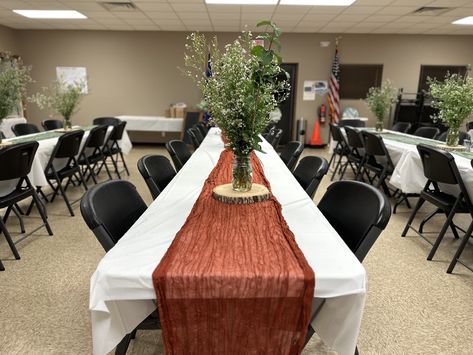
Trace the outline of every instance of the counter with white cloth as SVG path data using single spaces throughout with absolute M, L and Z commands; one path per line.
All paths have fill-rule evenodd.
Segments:
M 181 139 L 184 125 L 184 118 L 172 118 L 160 116 L 145 116 L 125 115 L 115 116 L 115 117 L 123 121 L 127 122 L 127 129 L 133 142 L 144 143 L 164 143 L 172 139 Z
M 218 129 L 212 129 L 199 147 L 175 177 L 132 227 L 102 259 L 91 279 L 90 298 L 94 354 L 105 354 L 113 349 L 126 334 L 130 332 L 156 308 L 152 274 L 185 221 L 200 193 L 205 181 L 217 162 L 223 147 Z M 316 275 L 314 304 L 326 299 L 316 317 L 313 310 L 312 325 L 327 345 L 333 348 L 341 355 L 353 355 L 363 313 L 367 284 L 365 269 L 341 239 L 296 180 L 271 146 L 265 141 L 262 147 L 266 154 L 257 153 L 273 192 L 282 207 L 282 212 L 299 246 Z

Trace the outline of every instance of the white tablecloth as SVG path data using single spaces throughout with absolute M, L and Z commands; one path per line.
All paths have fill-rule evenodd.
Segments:
M 14 134 L 11 128 L 15 125 L 21 123 L 27 123 L 26 119 L 22 117 L 16 117 L 12 118 L 6 118 L 1 121 L 0 126 L 0 131 L 3 132 L 4 136 L 7 138 L 14 137 Z
M 416 145 L 394 141 L 383 137 L 383 140 L 395 166 L 393 173 L 389 181 L 391 185 L 402 190 L 405 193 L 410 193 L 417 194 L 423 189 L 427 181 L 424 174 L 421 160 L 417 150 Z M 455 161 L 471 198 L 473 199 L 473 170 L 471 166 L 471 160 L 454 154 Z M 457 187 L 442 185 L 446 192 L 458 193 Z M 384 130 L 390 133 L 412 137 L 412 135 L 388 130 Z M 424 138 L 416 137 L 420 140 L 424 140 L 441 144 L 442 142 Z M 332 139 L 329 148 L 332 153 L 336 143 Z
M 45 139 L 38 141 L 39 145 L 33 161 L 31 171 L 29 175 L 30 180 L 34 186 L 40 187 L 48 185 L 44 171 L 54 148 L 57 142 L 58 138 Z M 124 154 L 128 154 L 132 148 L 132 144 L 126 130 L 123 133 L 122 139 L 119 143 Z M 16 181 L 4 181 L 0 183 L 0 196 L 6 195 L 8 193 L 16 186 Z M 23 139 L 27 137 L 33 137 L 36 135 L 34 134 L 8 139 L 6 140 L 14 142 L 17 139 Z M 87 138 L 90 131 L 86 131 L 82 140 L 82 146 Z M 109 126 L 108 133 L 110 133 L 112 128 Z
M 223 146 L 217 129 L 212 129 L 202 144 L 170 183 L 135 224 L 105 256 L 101 261 L 91 279 L 90 304 L 93 334 L 94 354 L 105 354 L 113 349 L 125 335 L 131 331 L 155 309 L 155 292 L 152 281 L 152 273 L 164 255 L 176 234 L 183 225 L 201 191 L 204 182 L 217 162 Z M 270 145 L 264 141 L 263 148 L 268 154 L 258 154 L 274 194 L 281 204 L 283 214 L 300 247 L 316 275 L 315 303 L 327 299 L 317 317 L 312 323 L 323 340 L 342 355 L 353 355 L 364 307 L 367 283 L 365 270 L 304 191 Z
M 128 131 L 145 131 L 168 132 L 181 132 L 183 128 L 183 118 L 172 118 L 157 116 L 137 116 L 124 115 L 115 117 L 119 119 L 128 122 L 126 127 Z

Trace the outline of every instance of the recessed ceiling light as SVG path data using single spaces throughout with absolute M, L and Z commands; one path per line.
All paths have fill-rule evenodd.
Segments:
M 281 0 L 279 5 L 296 5 L 317 6 L 349 6 L 353 4 L 356 0 Z
M 241 5 L 276 5 L 278 2 L 278 0 L 205 0 L 206 5 L 207 4 L 222 4 Z
M 452 23 L 452 24 L 463 25 L 473 25 L 473 16 L 468 16 L 470 17 L 467 17 L 457 20 L 453 22 Z
M 14 10 L 12 11 L 20 15 L 28 18 L 39 19 L 87 19 L 87 17 L 81 13 L 77 11 L 73 10 Z

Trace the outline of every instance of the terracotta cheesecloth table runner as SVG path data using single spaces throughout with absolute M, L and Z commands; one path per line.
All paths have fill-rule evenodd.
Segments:
M 213 199 L 212 190 L 215 186 L 231 181 L 233 156 L 231 151 L 225 150 L 205 183 L 202 191 L 186 221 L 153 274 L 154 287 L 156 291 L 166 353 L 170 354 L 299 354 L 302 350 L 309 321 L 315 282 L 314 273 L 296 243 L 294 237 L 282 215 L 281 206 L 275 198 L 260 203 L 245 205 L 225 204 Z M 253 154 L 251 159 L 253 168 L 253 182 L 270 187 L 257 156 Z

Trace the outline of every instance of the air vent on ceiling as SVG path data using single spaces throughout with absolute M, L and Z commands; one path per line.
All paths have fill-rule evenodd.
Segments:
M 107 1 L 105 2 L 99 2 L 99 4 L 107 10 L 111 12 L 124 12 L 135 11 L 137 8 L 135 4 L 133 2 L 129 1 Z
M 454 8 L 448 7 L 441 7 L 429 6 L 425 6 L 419 8 L 412 12 L 412 14 L 419 14 L 425 16 L 437 16 L 449 11 L 453 9 Z

